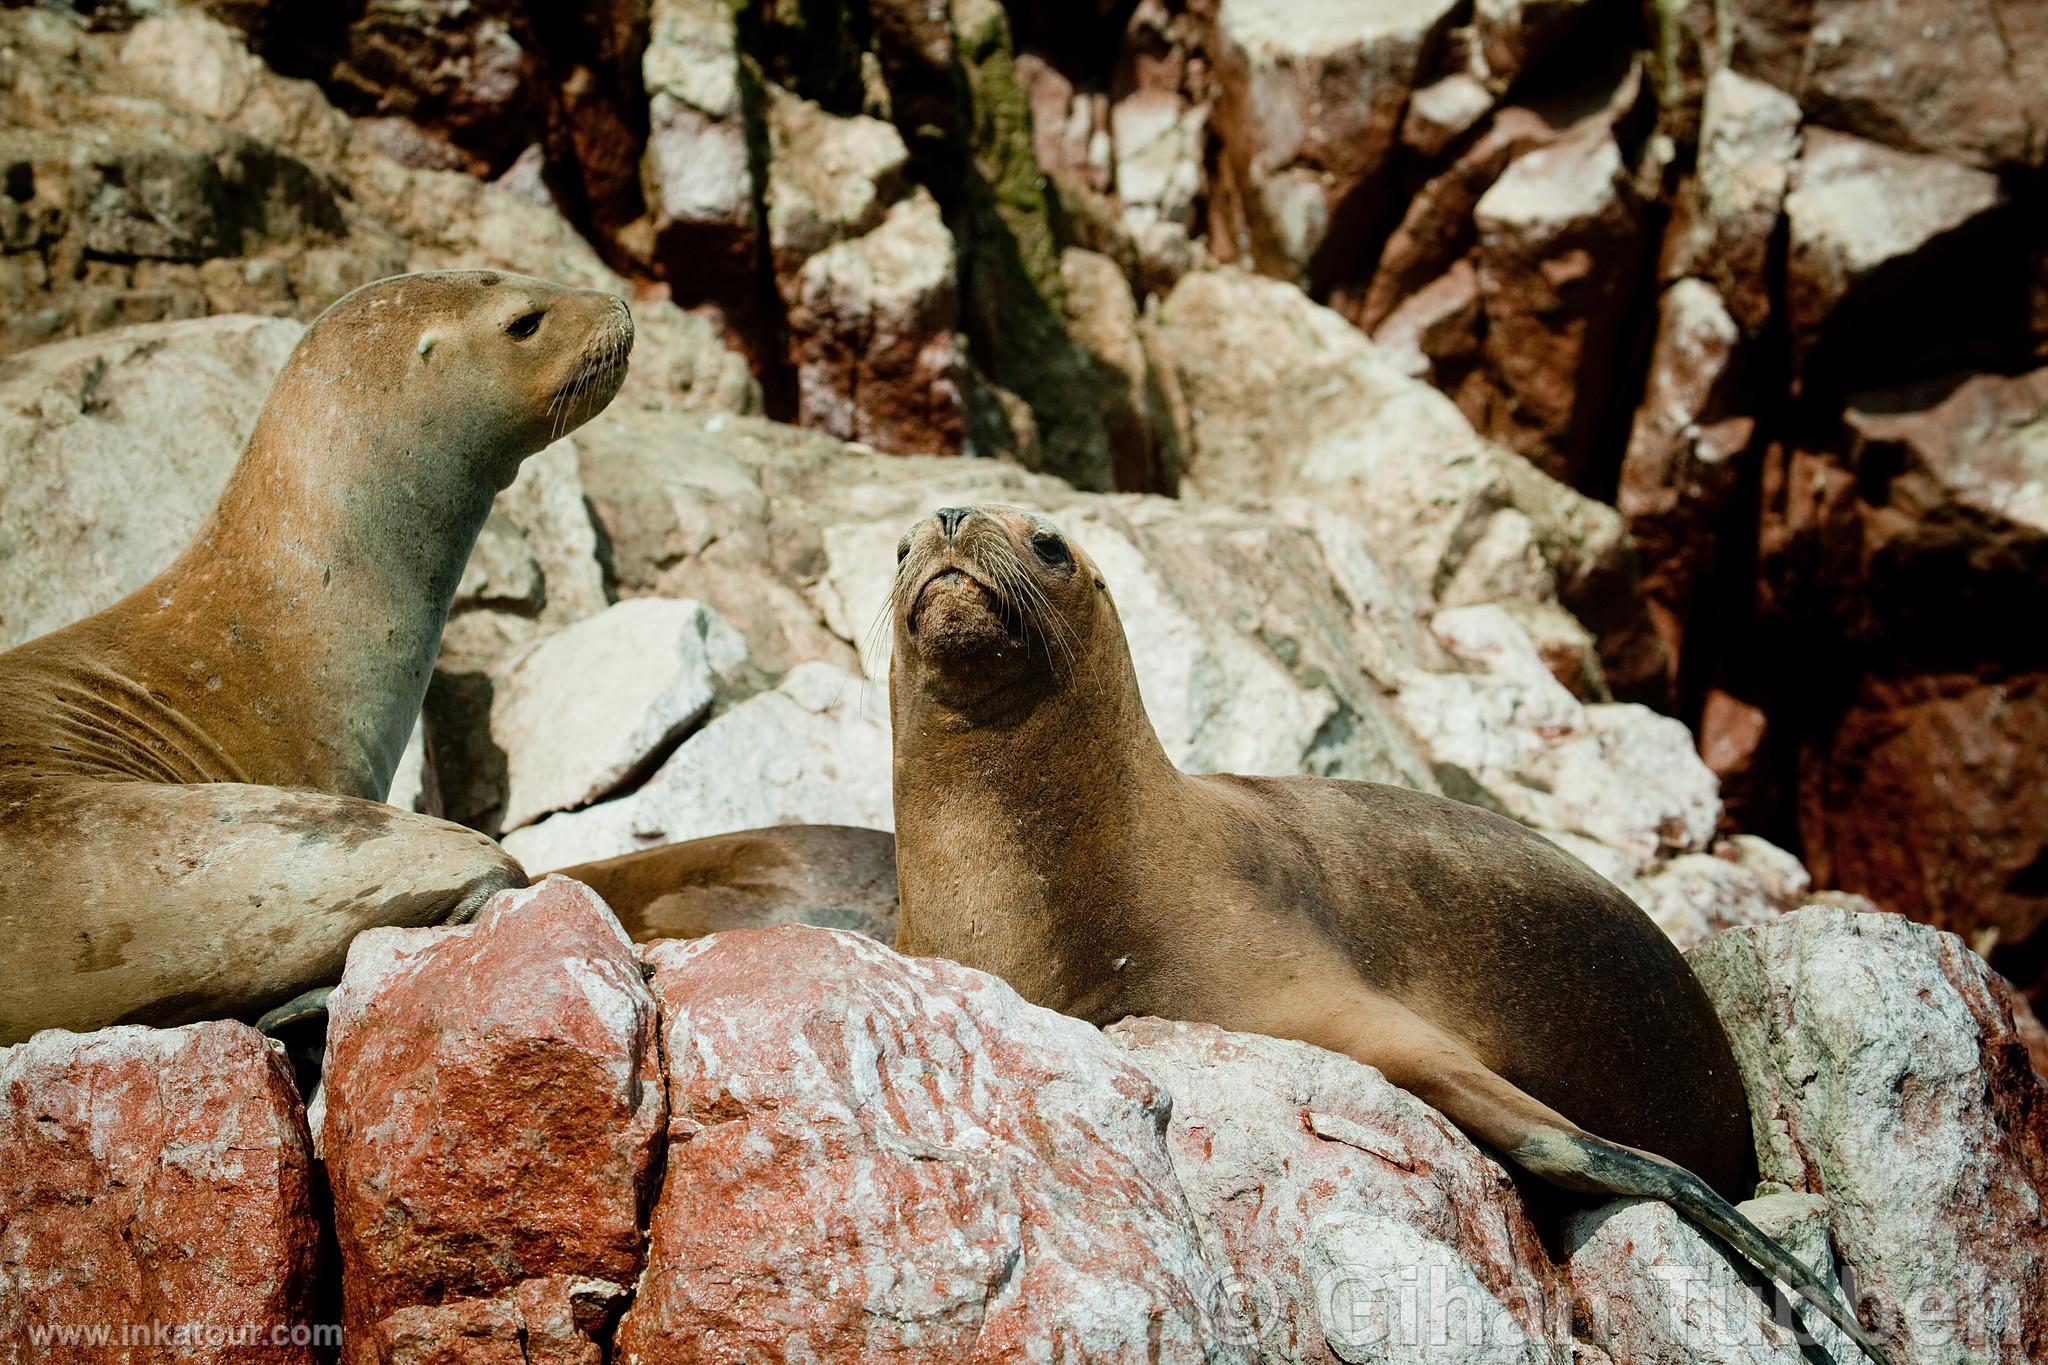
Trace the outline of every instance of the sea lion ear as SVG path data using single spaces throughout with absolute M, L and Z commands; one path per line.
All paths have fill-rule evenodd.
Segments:
M 434 333 L 429 332 L 421 336 L 417 345 L 417 352 L 423 359 L 427 358 L 438 340 L 438 336 Z

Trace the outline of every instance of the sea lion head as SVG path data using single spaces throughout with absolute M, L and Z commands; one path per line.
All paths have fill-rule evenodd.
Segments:
M 965 713 L 1030 706 L 1072 684 L 1110 642 L 1126 657 L 1121 628 L 1098 567 L 1049 518 L 1015 506 L 944 507 L 911 527 L 900 540 L 892 600 L 894 631 L 892 670 L 902 681 Z
M 423 272 L 379 280 L 342 297 L 316 320 L 281 373 L 271 404 L 290 421 L 315 423 L 337 411 L 359 426 L 383 426 L 376 448 L 470 466 L 445 472 L 508 485 L 522 460 L 603 410 L 623 383 L 635 332 L 626 302 L 604 291 L 572 288 L 494 270 Z

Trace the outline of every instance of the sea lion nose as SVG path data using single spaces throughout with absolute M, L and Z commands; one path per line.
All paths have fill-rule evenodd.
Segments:
M 938 510 L 935 515 L 943 536 L 949 541 L 955 538 L 958 528 L 972 513 L 974 509 L 967 507 L 946 507 Z

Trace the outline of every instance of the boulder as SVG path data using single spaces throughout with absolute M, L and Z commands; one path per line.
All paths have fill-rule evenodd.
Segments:
M 1814 1358 L 1799 1338 L 1801 1331 L 1812 1335 L 1830 1360 L 1843 1365 L 1864 1359 L 1861 1350 L 1823 1315 L 1776 1287 L 1758 1290 L 1754 1268 L 1665 1205 L 1654 1201 L 1621 1201 L 1572 1215 L 1562 1231 L 1582 1337 L 1617 1361 L 1695 1365 L 1803 1365 Z M 1826 1200 L 1811 1194 L 1775 1193 L 1738 1205 L 1750 1219 L 1837 1290 Z
M 1476 204 L 1478 286 L 1485 318 L 1484 354 L 1493 395 L 1482 429 L 1566 484 L 1584 481 L 1634 303 L 1634 277 L 1644 249 L 1641 218 L 1618 146 L 1607 127 L 1593 122 L 1512 162 Z
M 1238 258 L 1260 271 L 1305 284 L 1315 277 L 1324 246 L 1348 247 L 1350 221 L 1380 198 L 1379 176 L 1397 142 L 1404 107 L 1436 52 L 1456 7 L 1450 0 L 1235 0 L 1221 0 L 1217 7 L 1214 47 L 1218 96 L 1213 120 L 1222 146 L 1210 227 L 1213 246 L 1224 259 Z
M 1163 395 L 1184 496 L 1298 495 L 1341 505 L 1364 521 L 1393 570 L 1431 594 L 1452 581 L 1494 516 L 1511 509 L 1526 519 L 1554 592 L 1570 607 L 1623 600 L 1630 591 L 1618 584 L 1632 573 L 1618 516 L 1543 475 L 1524 460 L 1479 438 L 1448 398 L 1407 375 L 1349 323 L 1285 285 L 1226 269 L 1186 276 L 1147 322 L 1146 343 Z M 1588 622 L 1598 633 L 1623 635 L 1636 627 L 1594 609 Z
M 908 152 L 896 128 L 884 120 L 864 116 L 836 117 L 810 101 L 773 85 L 768 89 L 767 116 L 768 155 L 764 207 L 773 260 L 785 297 L 792 291 L 793 277 L 806 260 L 835 244 L 878 228 L 905 187 Z
M 305 1116 L 283 1049 L 244 1024 L 220 1021 L 162 1030 L 124 1025 L 81 1035 L 52 1029 L 0 1052 L 0 1334 L 6 1359 L 135 1362 L 173 1358 L 211 1365 L 314 1364 L 317 1345 L 333 1345 L 333 1327 L 313 1321 L 320 1231 Z M 106 1330 L 101 1344 L 39 1333 Z
M 860 679 L 821 662 L 794 668 L 777 687 L 741 702 L 695 731 L 634 791 L 580 810 L 557 814 L 507 835 L 505 849 L 534 872 L 623 854 L 649 846 L 783 823 L 840 824 L 879 829 L 893 829 L 888 731 L 885 700 Z
M 1722 1016 L 1749 1092 L 1762 1178 L 1827 1197 L 1837 1249 L 1854 1276 L 1866 1320 L 1907 1365 L 1958 1359 L 2035 1359 L 2048 1347 L 2048 1303 L 2023 1288 L 2048 1276 L 2048 1222 L 2041 1203 L 2048 1186 L 2048 1099 L 1992 973 L 1957 938 L 1898 916 L 1810 906 L 1769 923 L 1719 934 L 1690 955 L 1692 967 Z
M 501 893 L 467 926 L 365 932 L 351 945 L 347 971 L 329 1002 L 323 1146 L 342 1262 L 345 1360 L 446 1359 L 479 1336 L 511 1343 L 530 1337 L 560 1360 L 597 1359 L 595 1342 L 641 1272 L 641 1209 L 651 1191 L 666 1113 L 656 1036 L 656 1010 L 628 940 L 601 900 L 576 882 L 550 878 L 531 888 Z
M 641 176 L 661 252 L 691 264 L 681 291 L 690 300 L 734 293 L 733 276 L 749 276 L 760 242 L 744 89 L 746 82 L 733 8 L 719 0 L 654 0 L 648 7 L 647 39 L 640 70 L 647 96 L 647 130 Z
M 620 1360 L 751 1361 L 799 1343 L 818 1360 L 1251 1360 L 1211 1316 L 1211 1269 L 1167 1149 L 1168 1093 L 1090 1025 L 1027 1005 L 996 978 L 935 959 L 905 959 L 861 937 L 828 929 L 737 930 L 645 949 L 662 1010 L 670 1109 L 668 1163 L 649 1229 L 649 1268 L 615 1338 Z
M 2038 874 L 2047 854 L 2040 745 L 2031 739 L 2048 707 L 2048 669 L 2033 638 L 2011 624 L 2029 618 L 2048 583 L 2048 464 L 2039 435 L 2048 412 L 2048 370 L 2013 376 L 1955 376 L 1858 395 L 1846 409 L 1833 451 L 1794 451 L 1769 463 L 1761 577 L 1774 623 L 1811 641 L 1816 665 L 1840 670 L 1843 646 L 1855 649 L 1867 675 L 1843 679 L 1801 757 L 1800 820 L 1806 851 L 1823 881 L 1875 896 L 1891 907 L 1954 931 L 2033 987 L 2048 902 Z
M 274 376 L 304 329 L 296 322 L 238 317 L 153 324 L 46 346 L 0 364 L 0 446 L 10 451 L 8 475 L 0 488 L 0 650 L 14 646 L 104 608 L 161 571 L 184 549 L 211 508 L 237 459 Z
M 873 232 L 834 245 L 810 257 L 786 286 L 791 357 L 796 373 L 801 423 L 889 451 L 954 453 L 966 432 L 962 385 L 963 357 L 956 336 L 959 314 L 953 241 L 931 196 L 921 188 L 892 207 Z
M 2028 40 L 2041 34 L 2008 26 L 2023 19 L 2032 6 L 2013 0 L 1900 0 L 1878 7 L 1851 0 L 1812 0 L 1801 101 L 1815 121 L 1895 147 L 1941 155 L 1987 169 L 2040 165 L 2048 148 L 2048 73 L 2027 57 Z
M 1922 367 L 1953 338 L 1963 316 L 1978 317 L 1974 305 L 1951 311 L 1953 291 L 1996 287 L 1986 273 L 1988 262 L 1970 228 L 1987 229 L 2004 198 L 1996 175 L 1932 156 L 1897 151 L 1870 141 L 1814 127 L 1806 131 L 1803 150 L 1784 204 L 1790 228 L 1785 291 L 1794 344 L 1803 368 L 1813 369 L 1826 342 L 1845 354 L 1827 357 L 1836 367 L 1849 368 L 1880 346 L 1895 348 L 1909 340 Z
M 1680 675 L 1688 660 L 1684 649 L 1688 629 L 1700 615 L 1717 616 L 1725 609 L 1703 593 L 1719 565 L 1721 543 L 1741 536 L 1744 511 L 1739 502 L 1745 477 L 1753 478 L 1756 396 L 1738 365 L 1741 330 L 1712 286 L 1688 277 L 1671 286 L 1660 300 L 1658 326 L 1645 392 L 1634 419 L 1624 455 L 1616 503 L 1645 562 L 1644 584 L 1673 675 Z
M 1769 257 L 1799 149 L 1800 110 L 1795 99 L 1775 88 L 1723 67 L 1706 81 L 1695 173 L 1666 247 L 1666 275 L 1698 275 L 1716 289 L 1746 334 L 1758 333 L 1771 314 L 1774 290 Z
M 1448 794 L 1502 812 L 1551 836 L 1624 887 L 1671 856 L 1706 850 L 1721 812 L 1714 781 L 1682 723 L 1633 703 L 1583 704 L 1560 684 L 1525 632 L 1497 605 L 1445 609 L 1432 622 L 1437 638 L 1469 671 L 1415 672 L 1404 678 L 1395 705 L 1431 759 L 1434 772 Z
M 502 829 L 516 829 L 555 811 L 576 809 L 607 797 L 656 760 L 711 708 L 724 678 L 745 662 L 745 642 L 728 624 L 697 602 L 649 598 L 621 602 L 548 638 L 514 663 L 492 693 L 490 740 L 506 753 L 507 779 Z
M 1235 1315 L 1247 1344 L 1265 1362 L 1335 1362 L 1369 1359 L 1562 1362 L 1571 1360 L 1569 1293 L 1504 1170 L 1434 1110 L 1349 1058 L 1301 1043 L 1146 1017 L 1113 1025 L 1107 1036 L 1173 1097 L 1167 1146 L 1211 1263 L 1222 1271 L 1214 1313 Z

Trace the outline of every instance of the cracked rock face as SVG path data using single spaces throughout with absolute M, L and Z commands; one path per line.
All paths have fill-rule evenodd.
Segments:
M 80 1035 L 54 1029 L 0 1052 L 0 1350 L 8 1360 L 98 1359 L 127 1362 L 176 1357 L 212 1365 L 311 1364 L 317 1359 L 308 1334 L 293 1344 L 292 1331 L 313 1326 L 320 1232 L 315 1210 L 317 1175 L 302 1108 L 283 1050 L 242 1023 L 211 1022 L 164 1030 L 125 1026 Z M 31 1333 L 44 1328 L 98 1326 L 132 1333 L 139 1324 L 145 1336 L 90 1346 L 37 1345 Z

